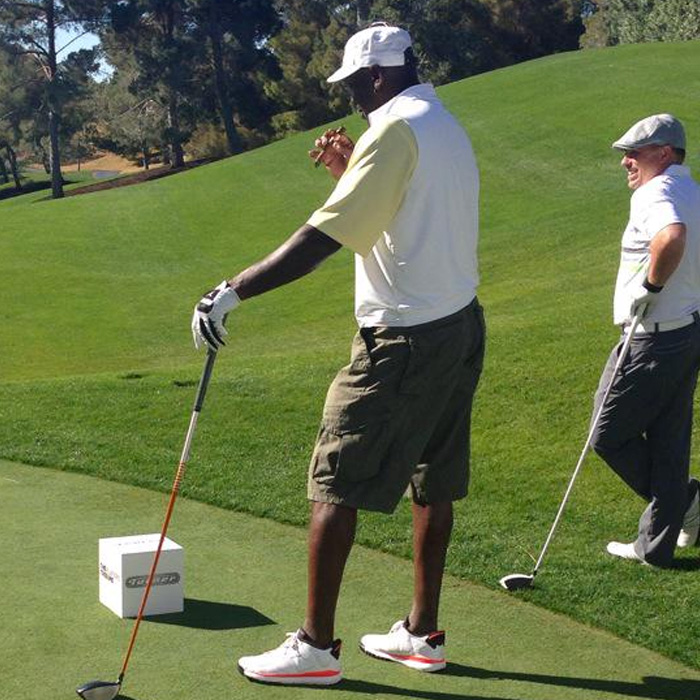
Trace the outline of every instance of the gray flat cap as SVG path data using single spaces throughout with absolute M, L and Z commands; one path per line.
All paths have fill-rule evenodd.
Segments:
M 650 145 L 668 145 L 674 148 L 685 150 L 686 144 L 684 128 L 680 121 L 670 114 L 656 114 L 648 117 L 636 123 L 622 136 L 611 145 L 616 149 L 626 151 Z

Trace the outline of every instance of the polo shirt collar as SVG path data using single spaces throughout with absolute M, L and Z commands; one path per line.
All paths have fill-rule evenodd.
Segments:
M 422 83 L 409 87 L 372 112 L 368 116 L 368 122 L 371 127 L 374 123 L 391 113 L 392 108 L 399 99 L 407 97 L 430 101 L 437 100 L 437 96 L 433 85 L 429 83 Z
M 690 176 L 690 171 L 689 167 L 681 164 L 673 163 L 664 171 L 663 175 L 668 175 L 673 177 Z

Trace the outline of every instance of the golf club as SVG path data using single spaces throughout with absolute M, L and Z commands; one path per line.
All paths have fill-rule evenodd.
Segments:
M 190 447 L 198 419 L 204 400 L 216 357 L 216 351 L 209 349 L 203 371 L 199 383 L 193 410 L 186 435 L 181 457 L 178 465 L 157 548 L 155 553 L 128 646 L 119 675 L 116 681 L 92 681 L 84 684 L 76 689 L 77 694 L 85 700 L 112 700 L 119 694 L 133 649 L 139 627 L 141 622 L 151 589 L 166 534 L 174 506 L 184 474 L 189 455 Z
M 628 327 L 626 337 L 616 363 L 610 380 L 590 428 L 588 436 L 553 523 L 534 568 L 531 574 L 514 573 L 502 577 L 499 581 L 500 585 L 507 590 L 512 591 L 531 587 L 538 572 L 562 515 L 576 479 L 589 449 L 595 432 L 616 378 L 626 357 L 637 326 L 644 314 L 646 307 L 642 307 L 636 314 Z

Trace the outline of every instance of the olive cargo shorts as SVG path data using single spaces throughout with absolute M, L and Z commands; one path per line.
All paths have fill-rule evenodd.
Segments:
M 432 322 L 408 328 L 388 327 L 361 328 L 354 338 L 350 364 L 340 370 L 328 390 L 321 425 L 309 470 L 308 495 L 310 500 L 337 504 L 360 509 L 391 513 L 410 484 L 415 503 L 426 504 L 457 500 L 467 495 L 469 476 L 470 430 L 472 403 L 483 365 L 485 334 L 483 311 L 476 298 L 471 304 L 455 314 Z

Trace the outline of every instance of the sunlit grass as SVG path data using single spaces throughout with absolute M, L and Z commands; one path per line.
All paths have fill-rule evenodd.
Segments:
M 471 497 L 460 504 L 449 571 L 492 587 L 503 574 L 531 569 L 585 439 L 593 390 L 616 332 L 611 323 L 612 290 L 629 197 L 611 142 L 635 120 L 654 112 L 671 111 L 687 124 L 691 168 L 697 168 L 700 137 L 699 42 L 635 46 L 555 56 L 447 86 L 440 93 L 472 135 L 483 178 L 480 298 L 486 309 L 489 334 L 486 365 L 474 417 L 473 477 Z M 314 135 L 301 134 L 257 151 L 148 184 L 50 202 L 40 192 L 0 203 L 0 457 L 74 470 L 164 490 L 170 486 L 203 357 L 191 347 L 188 318 L 200 294 L 281 243 L 329 193 L 332 184 L 305 157 Z M 326 388 L 335 370 L 347 360 L 352 332 L 352 258 L 344 250 L 306 280 L 243 304 L 230 318 L 231 341 L 218 360 L 183 493 L 203 501 L 296 524 L 306 522 L 305 476 Z M 697 552 L 683 555 L 681 570 L 661 571 L 610 560 L 603 551 L 608 539 L 633 537 L 641 504 L 592 456 L 585 468 L 530 600 L 616 633 L 700 668 L 695 631 L 700 625 Z M 403 503 L 395 517 L 363 517 L 359 540 L 402 555 L 410 554 L 409 512 Z M 358 117 L 342 120 L 354 137 L 363 129 Z

